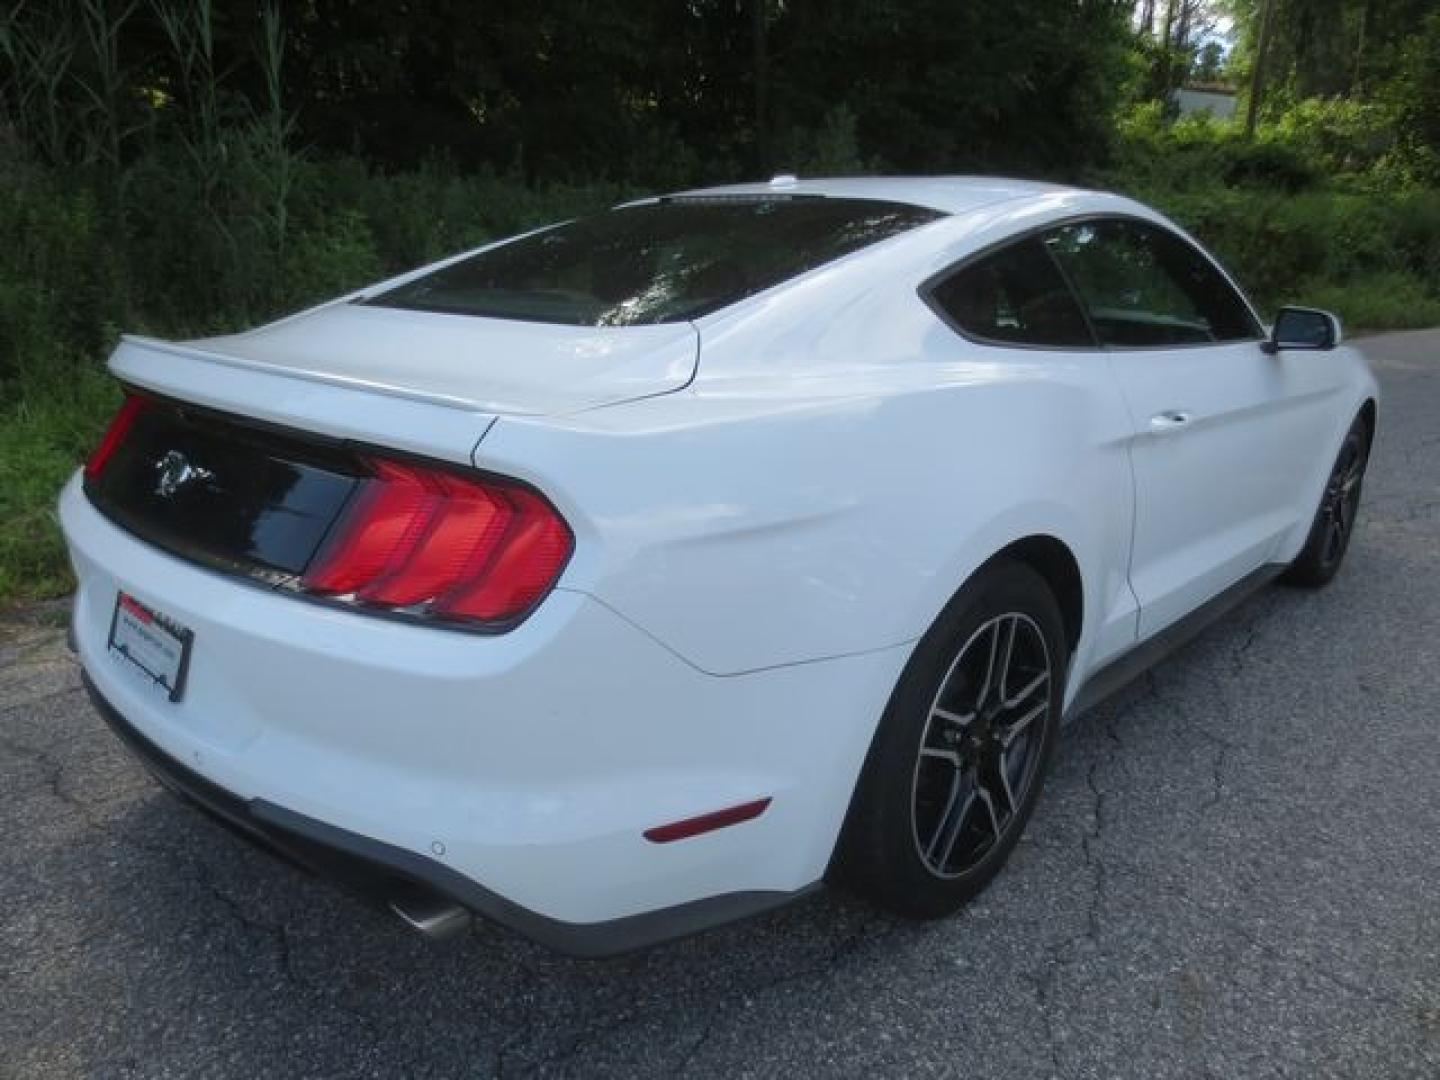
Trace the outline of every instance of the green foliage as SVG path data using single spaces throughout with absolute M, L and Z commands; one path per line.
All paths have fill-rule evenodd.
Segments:
M 777 169 L 810 176 L 844 176 L 876 171 L 862 156 L 859 143 L 856 117 L 847 105 L 841 104 L 834 107 L 824 114 L 818 127 L 813 129 L 796 129 L 786 133 L 774 157 Z
M 1184 190 L 1222 185 L 1297 192 L 1314 187 L 1322 176 L 1322 165 L 1277 133 L 1264 131 L 1257 140 L 1247 140 L 1238 124 L 1217 120 L 1203 111 L 1170 122 L 1158 102 L 1148 102 L 1131 108 L 1117 123 L 1119 138 L 1113 166 L 1106 172 L 1133 186 L 1163 191 Z
M 1162 207 L 1218 252 L 1264 307 L 1303 302 L 1336 309 L 1353 329 L 1440 323 L 1440 12 L 1423 19 L 1414 0 L 1277 0 L 1284 9 L 1334 15 L 1280 34 L 1274 89 L 1255 140 L 1205 115 L 1172 120 L 1158 101 L 1121 107 L 1128 94 L 1179 78 L 1194 52 L 1134 37 L 1126 28 L 1127 5 L 1109 0 L 1029 0 L 1022 13 L 937 0 L 805 0 L 730 2 L 499 0 L 483 9 L 444 0 L 418 0 L 402 19 L 376 5 L 264 5 L 251 0 L 21 0 L 0 13 L 0 524 L 0 598 L 63 591 L 69 581 L 53 515 L 54 492 L 96 437 L 116 397 L 101 363 L 121 328 L 174 337 L 230 332 L 460 250 L 653 190 L 755 175 L 761 165 L 810 175 L 873 172 L 1007 172 L 1121 188 Z M 1243 28 L 1251 25 L 1254 3 L 1234 1 Z
M 1397 119 L 1394 109 L 1382 103 L 1338 98 L 1303 98 L 1261 128 L 1264 137 L 1275 143 L 1283 144 L 1312 164 L 1316 170 L 1330 175 L 1363 173 L 1380 165 L 1396 146 Z
M 1416 325 L 1420 315 L 1390 317 L 1407 303 L 1421 299 L 1440 300 L 1440 192 L 1425 190 L 1387 196 L 1318 191 L 1289 197 L 1273 193 L 1249 193 L 1216 189 L 1163 195 L 1153 201 L 1204 242 L 1227 264 L 1260 305 L 1271 310 L 1283 303 L 1319 304 L 1315 292 L 1333 298 L 1354 283 L 1407 280 L 1412 286 L 1396 292 L 1397 302 L 1389 308 L 1364 302 L 1349 314 L 1351 326 L 1372 329 Z M 1416 302 L 1414 311 L 1434 313 L 1433 304 Z
M 48 172 L 24 166 L 12 159 L 0 166 L 0 189 L 7 193 L 0 201 L 0 390 L 8 380 L 21 376 L 35 358 L 57 347 L 72 350 L 101 349 L 123 310 L 114 259 L 103 243 L 104 224 L 97 199 L 90 190 L 67 188 Z
M 0 599 L 38 598 L 63 594 L 72 584 L 54 510 L 59 489 L 92 445 L 119 401 L 119 392 L 97 361 L 67 369 L 63 376 L 33 372 L 20 385 L 10 384 L 0 411 Z
M 1440 326 L 1440 297 L 1426 290 L 1423 283 L 1412 275 L 1392 272 L 1382 272 L 1357 277 L 1343 283 L 1319 280 L 1300 287 L 1305 303 L 1338 313 L 1347 328 L 1370 328 L 1407 329 Z
M 1064 177 L 1103 157 L 1109 146 L 1110 116 L 1131 74 L 1131 40 L 1122 6 L 1105 0 L 1029 0 L 1021 14 L 983 4 L 957 4 L 944 0 L 812 0 L 773 6 L 769 37 L 772 53 L 784 60 L 769 67 L 774 129 L 782 136 L 791 131 L 844 133 L 842 106 L 854 117 L 855 145 L 845 164 L 864 163 L 888 171 L 943 172 L 1006 172 Z
M 1398 73 L 1408 42 L 1421 22 L 1434 10 L 1434 0 L 1273 0 L 1272 39 L 1266 55 L 1271 84 L 1284 89 L 1289 100 L 1343 96 L 1360 99 L 1386 85 Z M 1237 22 L 1238 76 L 1248 76 L 1255 49 L 1261 4 L 1258 0 L 1227 0 L 1226 7 Z
M 1389 88 L 1402 134 L 1402 151 L 1414 172 L 1432 182 L 1440 183 L 1440 10 L 1436 10 L 1425 19 L 1418 32 L 1408 43 L 1403 55 L 1401 71 Z
M 359 285 L 380 278 L 380 262 L 369 227 L 363 215 L 353 209 L 341 209 L 304 231 L 300 231 L 286 247 L 281 265 L 281 280 L 286 307 L 302 308 L 344 293 Z

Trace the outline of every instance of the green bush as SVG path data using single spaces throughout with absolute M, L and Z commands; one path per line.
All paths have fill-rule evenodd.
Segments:
M 66 189 L 40 170 L 0 167 L 0 189 L 7 193 L 0 200 L 0 388 L 7 379 L 20 376 L 36 355 L 58 343 L 67 349 L 97 350 L 103 347 L 108 329 L 123 313 L 123 300 L 118 294 L 113 254 L 107 243 L 95 195 L 87 191 Z
M 1276 144 L 1284 144 L 1327 174 L 1362 173 L 1378 166 L 1396 146 L 1397 115 L 1395 109 L 1379 102 L 1365 102 L 1341 98 L 1311 98 L 1295 102 L 1273 121 L 1261 127 L 1262 135 Z
M 1348 331 L 1379 328 L 1394 329 L 1422 328 L 1440 325 L 1440 297 L 1430 290 L 1414 275 L 1396 272 L 1375 272 L 1354 277 L 1342 284 L 1324 279 L 1304 283 L 1296 290 L 1306 304 L 1330 310 L 1339 315 Z
M 18 384 L 11 382 L 0 410 L 0 600 L 31 599 L 60 595 L 73 587 L 54 509 L 61 486 L 89 450 L 119 401 L 119 392 L 98 361 L 69 367 L 62 373 L 30 373 Z
M 827 111 L 818 127 L 813 129 L 798 128 L 790 130 L 777 139 L 773 155 L 780 168 L 797 174 L 815 176 L 844 176 L 876 171 L 874 163 L 865 161 L 861 153 L 855 114 L 842 103 Z
M 1218 184 L 1292 193 L 1314 188 L 1321 179 L 1323 165 L 1298 146 L 1268 131 L 1255 141 L 1246 139 L 1238 123 L 1214 119 L 1208 112 L 1196 113 L 1170 122 L 1158 102 L 1150 102 L 1133 109 L 1117 121 L 1117 145 L 1114 165 L 1100 176 L 1103 182 L 1168 192 L 1210 188 Z
M 331 217 L 304 230 L 285 245 L 283 253 L 283 287 L 281 294 L 287 308 L 302 308 L 343 293 L 381 276 L 381 265 L 370 228 L 364 217 L 354 209 L 336 211 Z
M 1310 192 L 1294 196 L 1214 189 L 1157 196 L 1152 201 L 1210 247 L 1232 271 L 1262 307 L 1269 309 L 1286 302 L 1308 302 L 1305 292 L 1321 282 L 1342 290 L 1353 281 L 1404 277 L 1415 284 L 1408 295 L 1440 295 L 1440 192 L 1426 189 L 1390 196 L 1329 192 Z M 1369 305 L 1355 325 L 1376 329 L 1396 325 L 1375 315 L 1385 310 Z

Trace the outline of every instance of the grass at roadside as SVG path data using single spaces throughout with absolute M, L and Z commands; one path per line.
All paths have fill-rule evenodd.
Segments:
M 74 587 L 56 519 L 56 498 L 62 485 L 88 452 L 120 399 L 114 384 L 99 366 L 78 370 L 64 380 L 32 381 L 13 390 L 0 413 L 0 601 L 19 601 L 54 597 Z
M 1363 330 L 1402 330 L 1440 326 L 1440 298 L 1428 294 L 1413 275 L 1382 272 L 1358 278 L 1347 283 L 1315 282 L 1296 291 L 1301 303 L 1339 313 L 1348 335 Z

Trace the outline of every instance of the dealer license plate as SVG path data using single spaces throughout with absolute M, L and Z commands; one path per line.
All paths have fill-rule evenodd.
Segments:
M 173 703 L 181 699 L 193 640 L 192 631 L 122 591 L 118 593 L 110 629 L 108 648 L 112 653 L 129 661 L 152 680 L 156 688 Z

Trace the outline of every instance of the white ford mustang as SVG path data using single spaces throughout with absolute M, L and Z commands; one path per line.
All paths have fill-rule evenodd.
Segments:
M 1155 212 L 1121 197 L 1046 185 L 979 179 L 784 179 L 641 201 L 464 254 L 247 333 L 184 343 L 125 337 L 109 362 L 128 398 L 59 508 L 78 579 L 72 637 L 100 712 L 163 781 L 238 829 L 386 904 L 417 928 L 436 935 L 480 913 L 567 952 L 620 951 L 760 911 L 835 879 L 904 914 L 951 913 L 998 872 L 1033 808 L 1063 720 L 1119 685 L 1248 590 L 1276 575 L 1317 586 L 1335 574 L 1350 536 L 1376 416 L 1377 384 L 1327 313 L 1284 308 L 1269 335 L 1234 282 L 1196 243 Z

